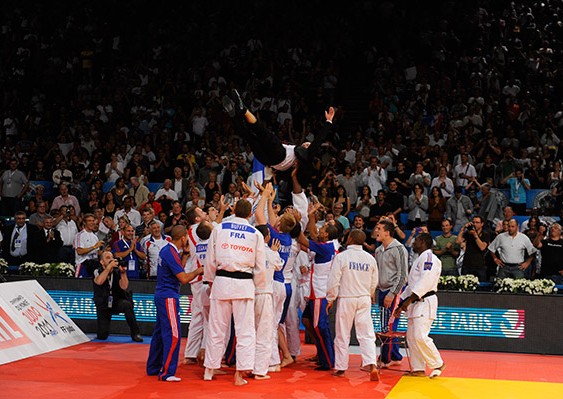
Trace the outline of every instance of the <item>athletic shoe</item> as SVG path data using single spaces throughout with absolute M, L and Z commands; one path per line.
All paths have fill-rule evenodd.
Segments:
M 174 376 L 170 376 L 166 378 L 165 381 L 170 382 L 180 382 L 182 379 L 178 377 Z
M 437 377 L 441 375 L 446 366 L 444 362 L 440 367 L 435 369 L 430 373 L 429 378 L 433 378 Z
M 235 114 L 239 115 L 243 115 L 246 113 L 247 109 L 240 95 L 236 89 L 232 89 L 228 94 L 228 95 L 233 102 L 234 106 L 234 110 Z

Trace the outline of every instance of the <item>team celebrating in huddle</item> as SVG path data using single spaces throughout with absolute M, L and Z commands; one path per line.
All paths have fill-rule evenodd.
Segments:
M 204 367 L 203 379 L 209 381 L 224 373 L 222 364 L 235 365 L 234 385 L 245 385 L 248 378 L 264 379 L 293 363 L 300 353 L 299 308 L 302 312 L 302 322 L 316 346 L 317 370 L 332 370 L 334 376 L 342 377 L 348 368 L 350 332 L 354 324 L 361 352 L 362 370 L 368 371 L 371 381 L 379 381 L 379 370 L 399 364 L 402 358 L 397 342 L 391 341 L 383 345 L 378 359 L 371 310 L 376 301 L 381 305 L 381 329 L 396 329 L 401 312 L 405 311 L 408 319 L 407 342 L 410 349 L 411 376 L 425 376 L 426 365 L 431 369 L 430 378 L 440 376 L 445 365 L 428 333 L 437 311 L 436 291 L 442 263 L 432 252 L 432 237 L 424 233 L 417 236 L 412 248 L 418 255 L 409 271 L 407 250 L 393 236 L 396 226 L 392 220 L 382 218 L 375 226 L 374 238 L 380 243 L 374 255 L 365 250 L 366 233 L 359 229 L 351 229 L 342 248 L 339 242 L 341 232 L 334 220 L 318 225 L 315 214 L 322 205 L 318 202 L 310 202 L 301 187 L 308 182 L 308 164 L 329 133 L 335 111 L 332 107 L 325 112 L 326 124 L 314 141 L 297 147 L 282 144 L 274 134 L 264 129 L 258 130 L 257 120 L 244 105 L 235 89 L 223 101 L 224 108 L 237 122 L 236 127 L 248 141 L 258 138 L 266 145 L 256 155 L 262 163 L 276 170 L 289 172 L 292 185 L 292 205 L 282 210 L 275 206 L 276 192 L 271 182 L 255 183 L 258 193 L 238 200 L 231 208 L 231 214 L 218 223 L 197 207 L 191 210 L 194 215 L 189 226 L 177 225 L 171 229 L 171 241 L 161 249 L 158 258 L 155 298 L 157 317 L 147 362 L 147 374 L 158 376 L 159 380 L 173 382 L 181 381 L 176 375 L 181 337 L 179 310 L 179 285 L 190 283 L 193 296 L 191 307 L 192 316 L 184 356 L 184 364 L 197 363 Z M 329 314 L 336 307 L 334 340 L 330 329 Z

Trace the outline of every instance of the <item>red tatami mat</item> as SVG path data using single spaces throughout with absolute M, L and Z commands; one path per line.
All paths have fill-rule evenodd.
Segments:
M 303 353 L 296 363 L 272 375 L 272 379 L 260 381 L 250 380 L 247 386 L 235 387 L 232 383 L 233 370 L 229 368 L 227 375 L 217 376 L 213 382 L 202 381 L 203 369 L 194 365 L 186 366 L 180 365 L 176 375 L 184 379 L 178 383 L 159 382 L 155 377 L 145 376 L 145 364 L 149 346 L 142 344 L 90 342 L 69 348 L 0 366 L 0 399 L 49 398 L 64 397 L 85 399 L 106 398 L 170 398 L 190 399 L 195 398 L 295 398 L 304 399 L 327 398 L 384 398 L 403 375 L 396 371 L 383 370 L 380 383 L 369 382 L 368 374 L 359 370 L 360 355 L 352 355 L 349 369 L 345 378 L 332 377 L 329 372 L 314 371 L 314 364 L 303 360 L 316 352 L 313 345 L 303 345 Z M 447 367 L 443 377 L 453 377 L 552 382 L 563 383 L 563 357 L 552 356 L 450 351 L 441 351 Z

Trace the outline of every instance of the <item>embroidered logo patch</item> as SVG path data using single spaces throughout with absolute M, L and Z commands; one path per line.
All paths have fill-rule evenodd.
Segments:
M 424 269 L 422 270 L 431 270 L 433 265 L 432 262 L 425 262 L 424 265 Z

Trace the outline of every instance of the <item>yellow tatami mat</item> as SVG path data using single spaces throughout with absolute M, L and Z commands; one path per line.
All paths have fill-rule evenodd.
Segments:
M 548 399 L 563 398 L 563 384 L 557 383 L 531 382 L 516 381 L 441 377 L 434 379 L 415 377 L 403 377 L 390 392 L 386 398 L 391 399 L 440 399 L 444 398 L 467 399 L 484 398 L 505 399 L 524 399 L 543 398 Z

